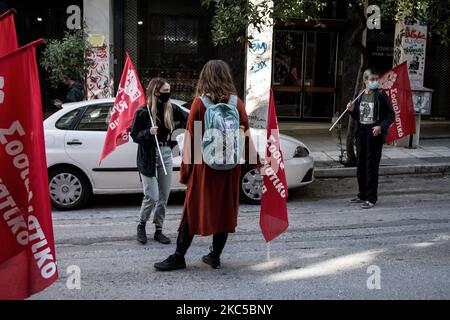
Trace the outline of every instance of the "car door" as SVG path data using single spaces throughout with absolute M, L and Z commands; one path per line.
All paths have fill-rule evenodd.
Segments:
M 119 147 L 105 159 L 100 164 L 99 162 L 110 118 L 112 104 L 104 104 L 88 105 L 83 113 L 74 130 L 68 131 L 65 138 L 65 148 L 67 155 L 85 169 L 91 175 L 93 183 L 93 188 L 95 193 L 136 192 L 141 191 L 141 185 L 136 165 L 136 161 L 137 145 L 131 141 Z

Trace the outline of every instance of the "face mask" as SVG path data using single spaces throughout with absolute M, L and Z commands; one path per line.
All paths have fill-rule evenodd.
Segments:
M 379 88 L 379 84 L 378 81 L 369 81 L 368 84 L 368 88 L 372 90 L 378 89 Z
M 167 103 L 169 101 L 171 93 L 169 92 L 165 92 L 167 93 L 161 93 L 159 94 L 161 95 L 157 96 L 163 103 Z

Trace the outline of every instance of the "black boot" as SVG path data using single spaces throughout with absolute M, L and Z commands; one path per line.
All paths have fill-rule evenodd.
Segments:
M 202 257 L 202 261 L 207 264 L 211 266 L 214 269 L 220 269 L 221 267 L 220 255 L 215 254 L 212 250 L 209 254 Z
M 161 243 L 162 244 L 171 244 L 171 240 L 163 234 L 161 230 L 157 230 L 155 233 L 154 238 L 154 240 Z
M 137 227 L 137 240 L 142 244 L 146 244 L 148 240 L 147 237 L 146 233 L 145 224 L 139 223 Z
M 186 268 L 185 258 L 181 256 L 176 254 L 174 254 L 170 256 L 165 260 L 154 265 L 155 269 L 159 271 L 170 271 L 184 269 Z

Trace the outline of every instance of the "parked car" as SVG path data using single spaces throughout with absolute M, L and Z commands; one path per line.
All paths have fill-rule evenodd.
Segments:
M 81 208 L 86 204 L 93 194 L 127 194 L 142 193 L 142 188 L 136 164 L 137 145 L 131 141 L 119 147 L 99 164 L 112 106 L 115 99 L 101 99 L 97 100 L 65 104 L 62 108 L 44 121 L 44 128 L 51 203 L 53 207 L 62 210 L 72 210 Z M 280 135 L 282 148 L 285 162 L 288 187 L 293 188 L 311 183 L 314 179 L 314 161 L 309 155 L 309 150 L 303 143 L 291 137 L 284 135 Z M 241 184 L 241 200 L 247 203 L 254 204 L 260 203 L 261 195 L 262 178 L 255 169 L 242 173 Z M 182 190 L 186 187 L 179 183 L 179 176 L 181 156 L 174 156 L 172 187 L 172 191 Z M 256 138 L 263 132 L 252 130 L 260 155 L 265 155 L 265 139 Z M 171 101 L 189 113 L 187 103 L 177 100 Z

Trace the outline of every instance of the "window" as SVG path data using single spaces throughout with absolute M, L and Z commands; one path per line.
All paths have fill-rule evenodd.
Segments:
M 57 129 L 65 130 L 69 130 L 72 128 L 74 120 L 77 118 L 83 108 L 78 108 L 76 109 L 71 111 L 65 114 L 57 121 L 55 125 Z
M 78 126 L 77 130 L 84 131 L 107 131 L 108 126 L 111 114 L 112 105 L 94 105 L 88 107 L 82 117 Z

